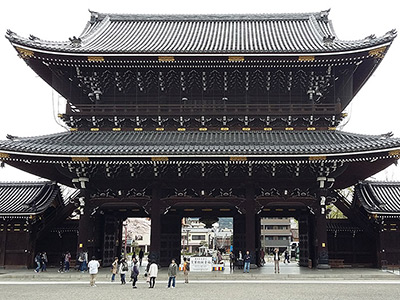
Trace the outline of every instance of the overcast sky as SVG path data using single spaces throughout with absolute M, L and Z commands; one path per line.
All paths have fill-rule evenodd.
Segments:
M 80 35 L 90 17 L 88 9 L 99 12 L 122 13 L 159 13 L 166 14 L 187 13 L 191 14 L 228 13 L 283 13 L 316 12 L 331 9 L 330 16 L 336 33 L 339 39 L 348 40 L 357 40 L 373 34 L 380 36 L 392 29 L 400 30 L 400 21 L 395 1 L 382 0 L 378 2 L 341 0 L 329 1 L 271 1 L 249 0 L 245 1 L 221 0 L 182 1 L 172 0 L 164 1 L 148 0 L 144 1 L 98 0 L 92 1 L 82 0 L 56 1 L 40 0 L 32 1 L 24 0 L 20 1 L 3 1 L 0 5 L 2 13 L 0 20 L 0 30 L 3 34 L 0 39 L 1 57 L 1 73 L 0 139 L 5 139 L 6 134 L 21 136 L 34 136 L 65 131 L 63 127 L 59 126 L 56 121 L 58 97 L 56 93 L 25 64 L 4 36 L 6 30 L 10 29 L 20 35 L 27 37 L 31 34 L 46 40 L 66 40 L 70 37 Z M 365 134 L 380 134 L 392 131 L 396 137 L 400 137 L 400 123 L 399 78 L 400 62 L 398 58 L 400 51 L 400 37 L 398 37 L 381 64 L 374 74 L 355 98 L 347 111 L 349 115 L 344 131 Z M 0 181 L 37 180 L 36 177 L 17 171 L 6 165 L 0 172 Z M 392 166 L 374 177 L 378 180 L 400 180 L 400 167 Z

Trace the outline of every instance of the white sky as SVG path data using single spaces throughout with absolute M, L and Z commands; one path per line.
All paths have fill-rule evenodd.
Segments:
M 4 35 L 0 38 L 1 60 L 0 140 L 5 139 L 6 134 L 21 136 L 34 136 L 60 132 L 65 130 L 57 124 L 54 117 L 57 113 L 57 109 L 53 110 L 58 98 L 51 88 L 31 70 L 18 55 L 4 36 L 8 28 L 25 38 L 32 34 L 42 39 L 61 41 L 73 36 L 79 36 L 90 17 L 88 9 L 100 12 L 121 13 L 160 13 L 164 14 L 187 13 L 193 14 L 210 13 L 281 13 L 316 12 L 331 8 L 330 17 L 332 21 L 337 35 L 340 39 L 349 40 L 361 39 L 371 34 L 382 35 L 392 29 L 400 30 L 400 20 L 395 0 L 383 0 L 376 2 L 355 0 L 315 1 L 308 0 L 276 1 L 246 0 L 248 1 L 224 0 L 179 1 L 175 0 L 162 1 L 158 0 L 135 1 L 109 0 L 73 0 L 65 1 L 43 0 L 22 0 L 20 1 L 4 1 L 0 4 L 2 15 L 0 19 L 0 31 Z M 396 58 L 400 51 L 400 36 L 395 41 L 385 58 L 374 74 L 353 101 L 348 111 L 350 116 L 344 131 L 366 134 L 380 134 L 392 131 L 396 137 L 400 137 L 400 124 L 398 119 L 400 110 L 398 72 L 400 68 L 400 61 Z M 6 165 L 0 172 L 0 181 L 38 180 L 33 176 L 16 170 Z M 400 167 L 392 166 L 374 177 L 378 180 L 400 180 Z

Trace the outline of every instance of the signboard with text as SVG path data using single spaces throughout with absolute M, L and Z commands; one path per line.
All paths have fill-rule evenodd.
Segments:
M 211 272 L 212 270 L 212 257 L 191 257 L 190 260 L 190 271 L 193 272 Z

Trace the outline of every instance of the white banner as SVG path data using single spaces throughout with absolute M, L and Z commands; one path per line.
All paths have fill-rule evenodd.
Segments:
M 211 272 L 212 270 L 212 257 L 191 257 L 190 260 L 190 272 Z

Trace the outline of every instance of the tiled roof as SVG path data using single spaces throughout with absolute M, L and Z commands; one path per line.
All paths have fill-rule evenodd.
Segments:
M 353 224 L 347 219 L 329 219 L 327 222 L 327 231 L 334 232 L 336 231 L 341 232 L 360 232 L 364 230 Z
M 0 141 L 0 152 L 15 153 L 24 153 L 58 155 L 98 155 L 102 156 L 113 155 L 135 156 L 158 155 L 176 156 L 197 155 L 206 155 L 210 156 L 217 155 L 286 155 L 290 156 L 322 154 L 358 153 L 365 151 L 383 150 L 400 147 L 400 138 L 391 138 L 385 135 L 379 136 L 360 135 L 338 131 L 185 131 L 181 132 L 177 131 L 143 131 L 139 132 L 133 131 L 75 131 L 43 136 L 23 138 L 16 138 Z
M 383 215 L 391 214 L 400 215 L 400 182 L 379 182 L 365 181 L 357 184 L 355 188 L 355 194 L 366 211 L 372 214 Z
M 28 46 L 33 48 L 54 51 L 84 53 L 116 53 L 139 54 L 227 54 L 310 53 L 327 53 L 363 49 L 391 42 L 397 34 L 392 31 L 381 37 L 372 36 L 363 39 L 350 41 L 340 40 L 336 35 L 328 16 L 329 10 L 315 13 L 291 14 L 206 15 L 164 15 L 104 14 L 92 12 L 91 18 L 83 32 L 78 38 L 72 38 L 68 41 L 55 42 L 42 40 L 35 37 L 23 38 L 8 30 L 6 37 L 13 43 Z
M 40 214 L 46 210 L 60 193 L 59 187 L 56 183 L 47 181 L 49 182 L 0 182 L 0 216 L 21 215 L 33 215 Z

